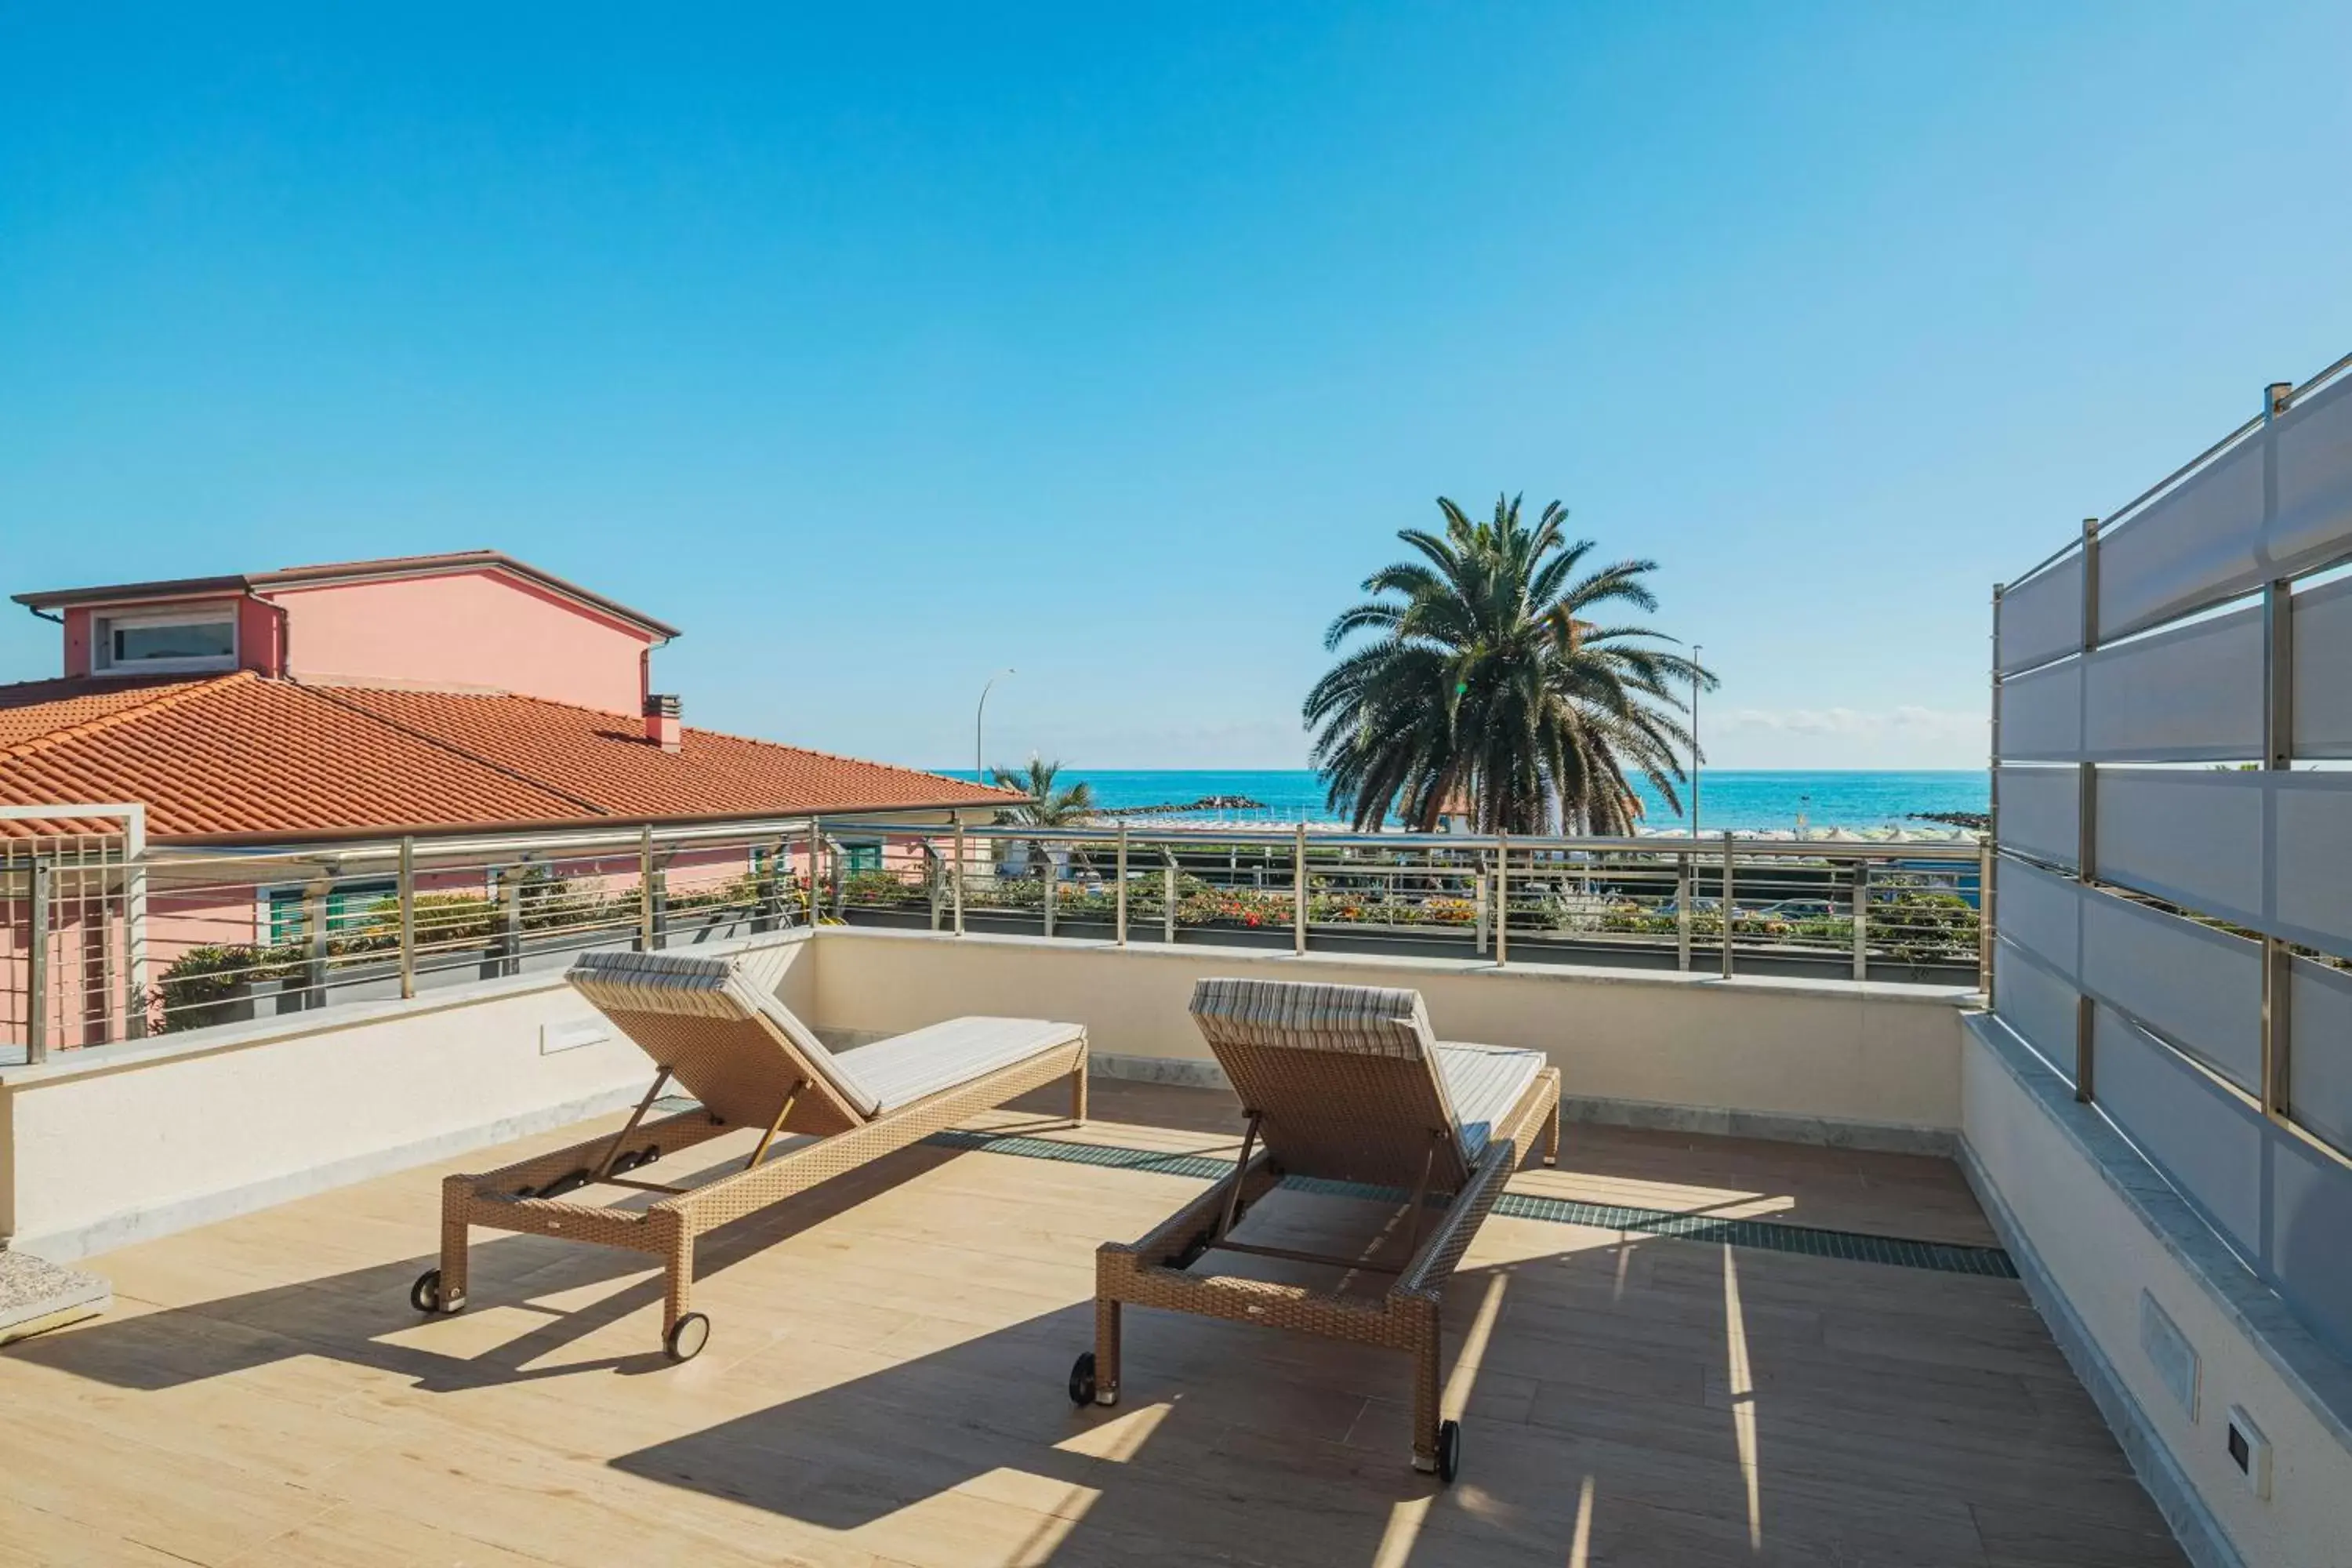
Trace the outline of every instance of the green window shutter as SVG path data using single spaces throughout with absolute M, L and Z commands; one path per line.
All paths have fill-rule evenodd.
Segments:
M 331 890 L 327 900 L 327 925 L 330 937 L 367 924 L 377 904 L 396 895 L 396 882 L 386 880 L 350 884 Z M 309 940 L 305 893 L 299 889 L 277 889 L 268 894 L 268 944 L 275 946 L 300 945 Z

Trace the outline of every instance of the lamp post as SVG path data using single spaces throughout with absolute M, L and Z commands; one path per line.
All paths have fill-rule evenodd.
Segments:
M 1015 675 L 1017 670 L 1009 667 L 992 675 L 984 685 L 978 704 L 975 719 L 975 764 L 976 783 L 987 783 L 987 771 L 984 762 L 983 726 L 985 707 L 989 693 L 997 679 Z
M 1701 792 L 1701 749 L 1699 742 L 1700 656 L 1704 646 L 1695 644 L 1692 648 L 1691 702 L 1693 755 L 1691 783 L 1691 835 L 1695 839 L 1698 837 Z

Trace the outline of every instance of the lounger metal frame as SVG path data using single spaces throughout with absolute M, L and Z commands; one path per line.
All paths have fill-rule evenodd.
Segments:
M 695 1241 L 703 1235 L 1066 1076 L 1070 1082 L 1071 1118 L 1080 1123 L 1087 1118 L 1087 1040 L 1082 1028 L 1075 1039 L 848 1128 L 768 1156 L 776 1136 L 791 1131 L 807 1079 L 787 1097 L 744 1169 L 688 1189 L 635 1180 L 621 1173 L 742 1128 L 699 1109 L 646 1121 L 671 1073 L 665 1065 L 620 1135 L 606 1134 L 480 1174 L 452 1174 L 444 1180 L 437 1311 L 460 1311 L 467 1302 L 469 1226 L 547 1236 L 649 1254 L 662 1260 L 666 1275 L 662 1340 L 674 1357 L 688 1359 L 699 1344 L 680 1354 L 679 1327 L 692 1312 Z M 665 1194 L 641 1210 L 566 1200 L 562 1194 L 597 1183 Z
M 1544 1133 L 1544 1164 L 1557 1161 L 1560 1073 L 1541 1068 L 1493 1134 L 1433 1229 L 1420 1236 L 1428 1176 L 1412 1194 L 1409 1261 L 1395 1270 L 1348 1258 L 1235 1243 L 1230 1233 L 1256 1201 L 1280 1183 L 1286 1173 L 1266 1150 L 1253 1151 L 1259 1116 L 1253 1110 L 1234 1172 L 1134 1244 L 1105 1243 L 1097 1252 L 1095 1401 L 1113 1405 L 1119 1394 L 1122 1307 L 1146 1306 L 1406 1352 L 1414 1358 L 1413 1465 L 1423 1472 L 1439 1469 L 1441 1306 L 1444 1289 L 1538 1129 Z M 1253 1279 L 1187 1272 L 1192 1266 L 1216 1249 L 1328 1265 L 1359 1272 L 1398 1274 L 1394 1285 L 1379 1300 Z

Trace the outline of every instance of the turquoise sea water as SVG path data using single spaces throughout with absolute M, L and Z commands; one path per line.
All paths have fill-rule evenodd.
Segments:
M 1988 776 L 1981 771 L 1867 772 L 1708 771 L 1703 776 L 1700 826 L 1707 830 L 1796 828 L 1801 814 L 1808 826 L 1857 829 L 1918 825 L 1907 814 L 1988 810 Z M 1265 804 L 1263 812 L 1220 813 L 1220 816 L 1319 821 L 1332 818 L 1317 774 L 1304 770 L 1105 770 L 1072 766 L 1064 769 L 1066 777 L 1089 781 L 1104 806 L 1125 807 L 1186 803 L 1209 795 L 1243 795 Z M 1648 810 L 1645 826 L 1686 831 L 1690 824 L 1641 785 Z M 972 777 L 971 770 L 940 770 L 953 776 Z

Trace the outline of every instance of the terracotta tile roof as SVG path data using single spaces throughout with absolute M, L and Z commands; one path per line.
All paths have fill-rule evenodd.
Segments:
M 202 679 L 157 678 L 142 680 L 96 680 L 74 678 L 0 686 L 0 751 L 64 730 L 80 726 L 205 683 Z
M 528 698 L 304 686 L 240 673 L 146 686 L 136 699 L 107 683 L 61 680 L 1 689 L 0 803 L 36 805 L 79 800 L 145 802 L 151 837 L 190 838 L 270 837 L 619 819 L 707 818 L 847 812 L 893 806 L 1003 804 L 1006 794 L 911 770 L 689 728 L 679 753 L 664 752 L 621 716 Z

